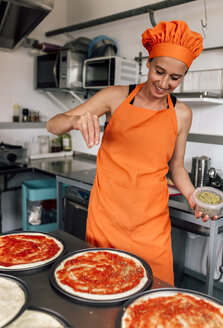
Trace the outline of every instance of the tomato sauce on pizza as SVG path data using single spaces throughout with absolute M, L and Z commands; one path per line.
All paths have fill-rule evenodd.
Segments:
M 137 286 L 141 286 L 141 282 L 145 283 L 147 278 L 144 267 L 136 259 L 121 255 L 117 253 L 108 251 L 100 251 L 94 252 L 89 251 L 67 259 L 57 269 L 55 273 L 56 279 L 62 287 L 67 286 L 70 288 L 71 293 L 82 293 L 96 295 L 108 295 L 123 293 L 123 294 L 133 289 Z
M 187 294 L 177 293 L 176 295 L 170 296 L 152 298 L 148 298 L 144 300 L 137 300 L 127 308 L 122 320 L 121 328 L 157 328 L 155 327 L 164 328 L 170 327 L 173 328 L 203 328 L 208 327 L 219 328 L 223 327 L 223 313 L 220 307 L 215 306 L 214 304 L 206 300 L 194 297 Z
M 6 235 L 0 236 L 0 266 L 7 268 L 18 265 L 22 265 L 44 261 L 51 259 L 59 252 L 61 248 L 58 243 L 56 243 L 54 239 L 40 234 L 31 234 L 27 233 L 23 234 L 16 234 Z

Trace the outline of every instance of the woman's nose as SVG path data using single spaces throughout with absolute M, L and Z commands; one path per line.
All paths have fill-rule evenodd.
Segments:
M 163 76 L 160 82 L 160 87 L 164 89 L 168 89 L 169 84 L 169 80 L 168 76 Z

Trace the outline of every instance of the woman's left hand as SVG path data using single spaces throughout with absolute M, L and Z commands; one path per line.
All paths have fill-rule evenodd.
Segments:
M 189 206 L 190 204 L 191 209 L 194 209 L 195 211 L 195 217 L 196 219 L 200 219 L 201 218 L 203 222 L 205 222 L 209 220 L 209 219 L 213 220 L 217 220 L 218 218 L 218 216 L 213 216 L 211 219 L 208 215 L 202 216 L 204 214 L 200 211 L 197 211 L 196 208 L 196 203 L 193 201 L 192 196 L 191 194 L 188 198 Z

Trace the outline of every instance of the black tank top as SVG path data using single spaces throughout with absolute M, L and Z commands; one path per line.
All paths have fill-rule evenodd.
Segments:
M 176 101 L 177 99 L 174 95 L 170 94 L 171 99 L 174 107 L 175 107 Z M 135 89 L 136 85 L 136 84 L 132 85 L 129 85 L 129 94 Z M 134 105 L 133 104 L 135 98 L 133 98 L 130 103 L 130 104 Z

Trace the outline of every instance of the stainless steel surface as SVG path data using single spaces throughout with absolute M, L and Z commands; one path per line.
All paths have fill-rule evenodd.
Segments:
M 211 167 L 208 172 L 210 178 L 214 179 L 215 177 L 216 179 L 216 172 L 215 168 Z
M 30 286 L 31 294 L 29 305 L 46 307 L 57 312 L 65 317 L 71 323 L 73 328 L 115 328 L 115 324 L 116 316 L 121 307 L 121 303 L 119 306 L 89 306 L 85 304 L 79 303 L 57 292 L 50 283 L 49 277 L 50 267 L 37 271 L 26 273 L 13 273 L 13 275 L 18 277 L 25 281 Z M 66 245 L 67 252 L 75 251 L 89 247 L 87 243 L 61 230 L 57 230 L 52 233 L 63 239 Z M 155 277 L 151 289 L 172 287 L 171 286 Z
M 200 156 L 202 157 L 193 157 L 192 160 L 191 176 L 191 180 L 196 189 L 196 187 L 207 186 L 209 182 L 209 171 L 211 164 L 211 160 L 209 157 L 205 156 Z
M 203 90 L 205 91 L 189 92 L 183 91 L 185 92 L 179 92 L 173 93 L 176 97 L 183 98 L 222 98 L 223 96 L 222 94 L 212 92 Z
M 54 4 L 54 0 L 0 0 L 0 10 L 1 14 L 0 19 L 0 47 L 9 49 L 13 49 L 24 37 L 31 33 L 34 28 L 52 11 Z
M 223 145 L 223 136 L 217 135 L 216 135 L 196 134 L 191 133 L 188 136 L 187 141 L 192 142 L 201 143 L 212 144 L 219 145 Z
M 191 210 L 187 201 L 184 196 L 174 196 L 169 199 L 169 205 L 171 222 L 172 226 L 176 227 L 185 231 L 194 233 L 205 236 L 209 238 L 207 261 L 206 288 L 205 286 L 207 295 L 213 295 L 214 277 L 214 271 L 216 263 L 216 257 L 217 245 L 219 234 L 223 232 L 223 217 L 222 217 L 215 221 L 211 220 L 204 222 L 200 219 L 195 219 L 193 211 Z

